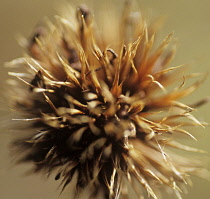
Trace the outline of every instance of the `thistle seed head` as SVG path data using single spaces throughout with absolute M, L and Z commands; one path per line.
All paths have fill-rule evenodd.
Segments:
M 70 19 L 57 16 L 55 25 L 47 21 L 47 26 L 36 29 L 34 35 L 29 41 L 27 47 L 29 54 L 10 63 L 15 66 L 26 67 L 26 73 L 9 73 L 26 84 L 27 88 L 22 89 L 15 84 L 17 91 L 14 102 L 15 108 L 28 116 L 25 120 L 34 122 L 29 131 L 33 131 L 32 135 L 16 140 L 14 144 L 21 152 L 21 161 L 33 163 L 35 172 L 41 171 L 56 172 L 55 180 L 61 180 L 64 189 L 71 181 L 72 177 L 76 177 L 76 187 L 77 193 L 86 188 L 89 190 L 89 198 L 94 198 L 101 192 L 104 198 L 114 199 L 128 197 L 127 186 L 129 182 L 141 199 L 146 193 L 152 198 L 157 199 L 161 189 L 173 192 L 180 199 L 183 186 L 189 182 L 189 175 L 199 175 L 205 172 L 200 161 L 186 158 L 169 150 L 172 148 L 195 152 L 203 151 L 183 145 L 175 141 L 176 135 L 181 134 L 194 138 L 184 127 L 202 125 L 191 113 L 195 108 L 178 101 L 193 92 L 203 80 L 200 80 L 188 87 L 183 86 L 186 79 L 194 75 L 178 78 L 179 66 L 175 67 L 169 66 L 175 52 L 172 33 L 166 37 L 158 47 L 153 47 L 155 35 L 154 27 L 146 23 L 143 17 L 137 12 L 133 13 L 127 4 L 122 16 L 116 25 L 110 16 L 105 23 L 108 35 L 95 27 L 93 14 L 84 4 L 71 12 L 72 17 Z M 178 85 L 174 88 L 168 87 L 176 80 Z

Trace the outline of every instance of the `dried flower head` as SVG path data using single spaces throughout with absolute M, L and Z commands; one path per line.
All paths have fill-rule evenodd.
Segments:
M 128 197 L 128 181 L 141 199 L 146 194 L 155 199 L 159 198 L 159 193 L 161 189 L 174 192 L 177 197 L 181 198 L 180 194 L 184 189 L 183 185 L 189 183 L 189 175 L 203 175 L 207 174 L 200 161 L 178 155 L 172 148 L 195 152 L 203 151 L 183 145 L 174 140 L 175 135 L 182 134 L 194 138 L 184 127 L 190 125 L 194 126 L 202 124 L 190 114 L 195 108 L 178 101 L 183 97 L 187 96 L 198 87 L 202 80 L 196 82 L 188 87 L 184 87 L 185 79 L 195 76 L 190 74 L 184 78 L 178 76 L 178 67 L 167 67 L 175 54 L 175 46 L 171 45 L 172 35 L 167 36 L 159 46 L 154 49 L 153 45 L 155 35 L 154 26 L 147 24 L 142 16 L 138 12 L 132 13 L 128 4 L 126 4 L 122 17 L 118 20 L 105 15 L 106 21 L 97 29 L 94 23 L 94 16 L 86 6 L 82 5 L 76 9 L 76 13 L 71 10 L 70 18 L 56 17 L 57 21 L 56 26 L 49 22 L 47 27 L 43 27 L 36 29 L 34 36 L 28 43 L 28 54 L 23 58 L 14 60 L 10 65 L 27 67 L 27 73 L 9 73 L 26 83 L 28 89 L 14 86 L 17 91 L 14 103 L 17 110 L 29 115 L 26 121 L 32 121 L 34 129 L 30 128 L 33 133 L 23 138 L 17 140 L 14 144 L 21 152 L 21 162 L 33 162 L 35 172 L 44 171 L 49 173 L 56 171 L 56 180 L 62 179 L 63 189 L 75 178 L 76 182 L 77 193 L 87 188 L 89 192 L 88 198 L 94 198 L 100 194 L 105 198 L 114 199 Z M 175 80 L 178 85 L 173 88 L 169 87 Z

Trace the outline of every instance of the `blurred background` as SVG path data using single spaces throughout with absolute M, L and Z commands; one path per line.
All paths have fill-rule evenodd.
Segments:
M 64 199 L 71 198 L 70 194 L 71 190 L 67 189 L 60 197 L 60 190 L 57 190 L 58 184 L 53 179 L 37 175 L 26 176 L 24 171 L 27 171 L 28 165 L 14 166 L 9 153 L 9 144 L 12 139 L 12 134 L 10 130 L 12 115 L 7 104 L 7 100 L 4 93 L 7 92 L 6 82 L 8 69 L 3 67 L 4 63 L 21 56 L 24 51 L 17 42 L 17 38 L 21 35 L 27 38 L 31 35 L 34 27 L 42 21 L 43 17 L 47 16 L 52 19 L 59 9 L 58 1 L 46 0 L 26 0 L 0 0 L 0 89 L 0 157 L 0 199 L 58 199 L 56 198 Z M 169 33 L 174 32 L 179 44 L 177 54 L 172 66 L 179 65 L 185 63 L 191 65 L 190 71 L 195 72 L 210 72 L 210 0 L 204 0 L 200 1 L 196 0 L 178 0 L 174 1 L 162 0 L 157 1 L 153 0 L 136 0 L 141 9 L 145 9 L 149 17 L 152 16 L 157 17 L 161 15 L 165 16 L 166 20 L 162 31 L 159 35 L 161 40 Z M 193 187 L 189 187 L 189 195 L 183 195 L 183 199 L 206 199 L 210 198 L 210 182 L 193 177 L 194 184 Z M 196 143 L 192 140 L 186 142 L 191 145 L 204 149 L 210 153 L 210 127 L 203 128 L 196 128 L 195 133 L 198 139 Z M 210 95 L 210 76 L 196 93 L 191 96 L 193 102 Z M 198 109 L 200 110 L 193 114 L 200 120 L 205 121 L 210 123 L 210 103 Z M 98 9 L 97 10 L 100 14 L 100 3 L 104 0 L 91 0 L 91 4 Z M 116 8 L 121 5 L 123 1 L 116 0 Z M 83 1 L 73 1 L 77 4 Z M 65 2 L 72 2 L 67 0 Z

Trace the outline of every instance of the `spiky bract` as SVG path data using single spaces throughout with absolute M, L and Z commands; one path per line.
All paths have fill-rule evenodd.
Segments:
M 76 186 L 78 191 L 89 187 L 90 198 L 95 196 L 100 192 L 106 198 L 114 199 L 127 197 L 127 181 L 131 183 L 141 199 L 145 193 L 140 189 L 141 185 L 152 198 L 158 198 L 158 190 L 164 189 L 174 191 L 179 198 L 182 185 L 188 182 L 188 174 L 198 174 L 203 171 L 200 162 L 187 159 L 169 151 L 168 147 L 172 147 L 192 151 L 199 151 L 177 143 L 173 139 L 176 134 L 184 134 L 194 137 L 182 127 L 186 125 L 202 125 L 190 113 L 193 109 L 177 100 L 195 91 L 200 81 L 184 89 L 184 78 L 175 78 L 181 82 L 175 89 L 167 89 L 177 74 L 177 67 L 168 67 L 175 51 L 174 45 L 169 45 L 172 35 L 166 37 L 159 47 L 153 48 L 154 38 L 154 27 L 148 25 L 139 13 L 132 13 L 127 5 L 122 17 L 117 23 L 109 15 L 104 24 L 97 24 L 105 27 L 102 32 L 95 27 L 93 15 L 86 6 L 79 7 L 75 15 L 68 19 L 56 16 L 57 22 L 55 26 L 48 21 L 48 28 L 39 28 L 28 45 L 28 56 L 16 60 L 11 64 L 18 65 L 24 65 L 28 67 L 28 72 L 19 74 L 11 73 L 27 84 L 29 88 L 22 91 L 16 97 L 15 101 L 17 109 L 32 116 L 28 119 L 33 121 L 33 126 L 40 128 L 31 135 L 14 143 L 19 149 L 23 149 L 24 157 L 20 160 L 34 162 L 35 171 L 46 171 L 50 173 L 55 169 L 57 173 L 56 180 L 61 178 L 64 187 L 70 183 L 72 179 L 76 174 Z

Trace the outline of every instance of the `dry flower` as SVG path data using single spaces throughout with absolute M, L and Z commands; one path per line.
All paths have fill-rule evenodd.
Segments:
M 159 198 L 161 189 L 173 192 L 180 199 L 180 193 L 185 189 L 183 185 L 190 183 L 189 175 L 209 175 L 203 167 L 202 162 L 179 155 L 172 148 L 195 152 L 204 152 L 181 144 L 173 140 L 179 133 L 195 139 L 184 127 L 202 125 L 191 113 L 195 108 L 180 102 L 180 99 L 190 94 L 200 85 L 203 80 L 198 81 L 187 87 L 185 85 L 185 80 L 196 75 L 194 74 L 183 77 L 179 77 L 179 67 L 168 67 L 175 53 L 175 47 L 172 34 L 166 37 L 158 47 L 153 47 L 155 35 L 154 26 L 147 24 L 142 16 L 137 12 L 132 12 L 128 3 L 123 12 L 122 18 L 115 20 L 106 15 L 103 32 L 96 28 L 92 12 L 84 5 L 80 6 L 76 11 L 70 10 L 70 19 L 57 16 L 57 21 L 55 25 L 48 21 L 48 27 L 37 28 L 33 37 L 28 43 L 28 56 L 11 61 L 10 66 L 27 67 L 27 72 L 21 73 L 9 73 L 26 84 L 28 88 L 14 84 L 17 93 L 14 98 L 14 108 L 25 114 L 25 121 L 33 121 L 28 131 L 34 132 L 23 138 L 16 140 L 14 145 L 21 154 L 21 161 L 33 163 L 35 172 L 41 171 L 56 172 L 56 180 L 62 179 L 63 189 L 71 182 L 72 178 L 76 178 L 76 197 L 81 190 L 88 189 L 89 198 L 94 198 L 101 194 L 105 198 L 114 199 L 128 197 L 128 181 L 141 199 L 146 195 L 155 199 Z M 177 86 L 171 87 L 174 80 Z

